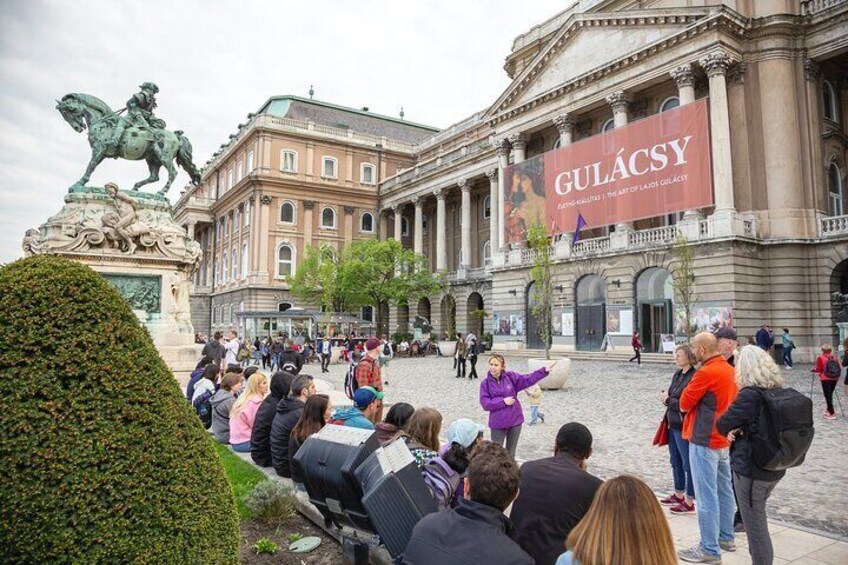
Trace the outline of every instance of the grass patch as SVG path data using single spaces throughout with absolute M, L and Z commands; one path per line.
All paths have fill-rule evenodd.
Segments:
M 254 489 L 256 485 L 267 478 L 263 473 L 231 452 L 228 446 L 215 442 L 215 446 L 223 465 L 237 503 L 239 516 L 242 521 L 250 519 L 252 515 L 251 511 L 244 505 L 243 498 Z

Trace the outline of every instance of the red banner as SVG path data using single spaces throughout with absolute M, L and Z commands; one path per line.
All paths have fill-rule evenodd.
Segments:
M 504 169 L 504 226 L 507 243 L 526 240 L 526 231 L 534 221 L 544 220 L 550 234 L 574 231 L 580 213 L 588 229 L 711 206 L 713 202 L 707 102 L 703 99 L 540 155 Z

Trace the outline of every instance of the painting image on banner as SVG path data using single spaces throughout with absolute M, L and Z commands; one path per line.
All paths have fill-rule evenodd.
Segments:
M 506 240 L 510 242 L 518 242 L 526 240 L 526 234 L 532 224 L 537 221 L 544 221 L 546 213 L 545 208 L 546 203 L 545 190 L 544 159 L 541 155 L 505 168 L 504 201 L 504 228 Z

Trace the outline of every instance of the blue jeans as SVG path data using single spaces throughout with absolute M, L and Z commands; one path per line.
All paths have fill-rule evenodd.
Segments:
M 791 368 L 793 366 L 792 355 L 792 348 L 783 348 L 782 353 L 782 360 L 784 365 Z
M 674 482 L 674 488 L 676 492 L 685 492 L 686 497 L 690 499 L 695 499 L 695 494 L 690 467 L 689 456 L 689 442 L 682 438 L 682 430 L 669 429 L 669 437 L 668 444 L 670 455 L 670 462 L 672 466 Z
M 530 405 L 530 410 L 531 420 L 530 424 L 535 424 L 540 415 L 544 419 L 544 414 L 540 412 L 540 406 L 536 405 Z
M 697 514 L 701 538 L 700 547 L 707 554 L 720 556 L 719 539 L 729 541 L 734 539 L 733 519 L 735 511 L 735 502 L 731 480 L 729 449 L 713 449 L 689 443 L 689 457 L 695 494 L 698 501 Z
M 249 453 L 251 450 L 251 445 L 250 441 L 237 444 L 232 444 L 231 447 L 234 451 L 242 453 Z

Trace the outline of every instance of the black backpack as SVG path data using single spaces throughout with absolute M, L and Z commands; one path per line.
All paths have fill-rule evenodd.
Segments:
M 384 345 L 383 350 L 383 355 L 387 357 L 392 355 L 391 354 L 391 348 L 388 342 L 387 341 Z
M 839 363 L 836 358 L 831 355 L 826 362 L 824 368 L 824 376 L 831 379 L 838 379 L 841 374 L 841 367 Z
M 215 392 L 205 391 L 197 398 L 193 405 L 205 429 L 209 429 L 211 425 L 212 415 L 211 399 Z
M 345 376 L 344 387 L 344 391 L 347 397 L 352 400 L 356 391 L 359 387 L 356 378 L 356 369 L 362 361 L 355 363 L 350 363 L 348 370 Z
M 763 399 L 761 416 L 756 431 L 751 434 L 750 441 L 753 461 L 760 468 L 771 471 L 780 471 L 802 464 L 813 440 L 814 431 L 811 399 L 791 388 L 763 389 L 761 393 Z

